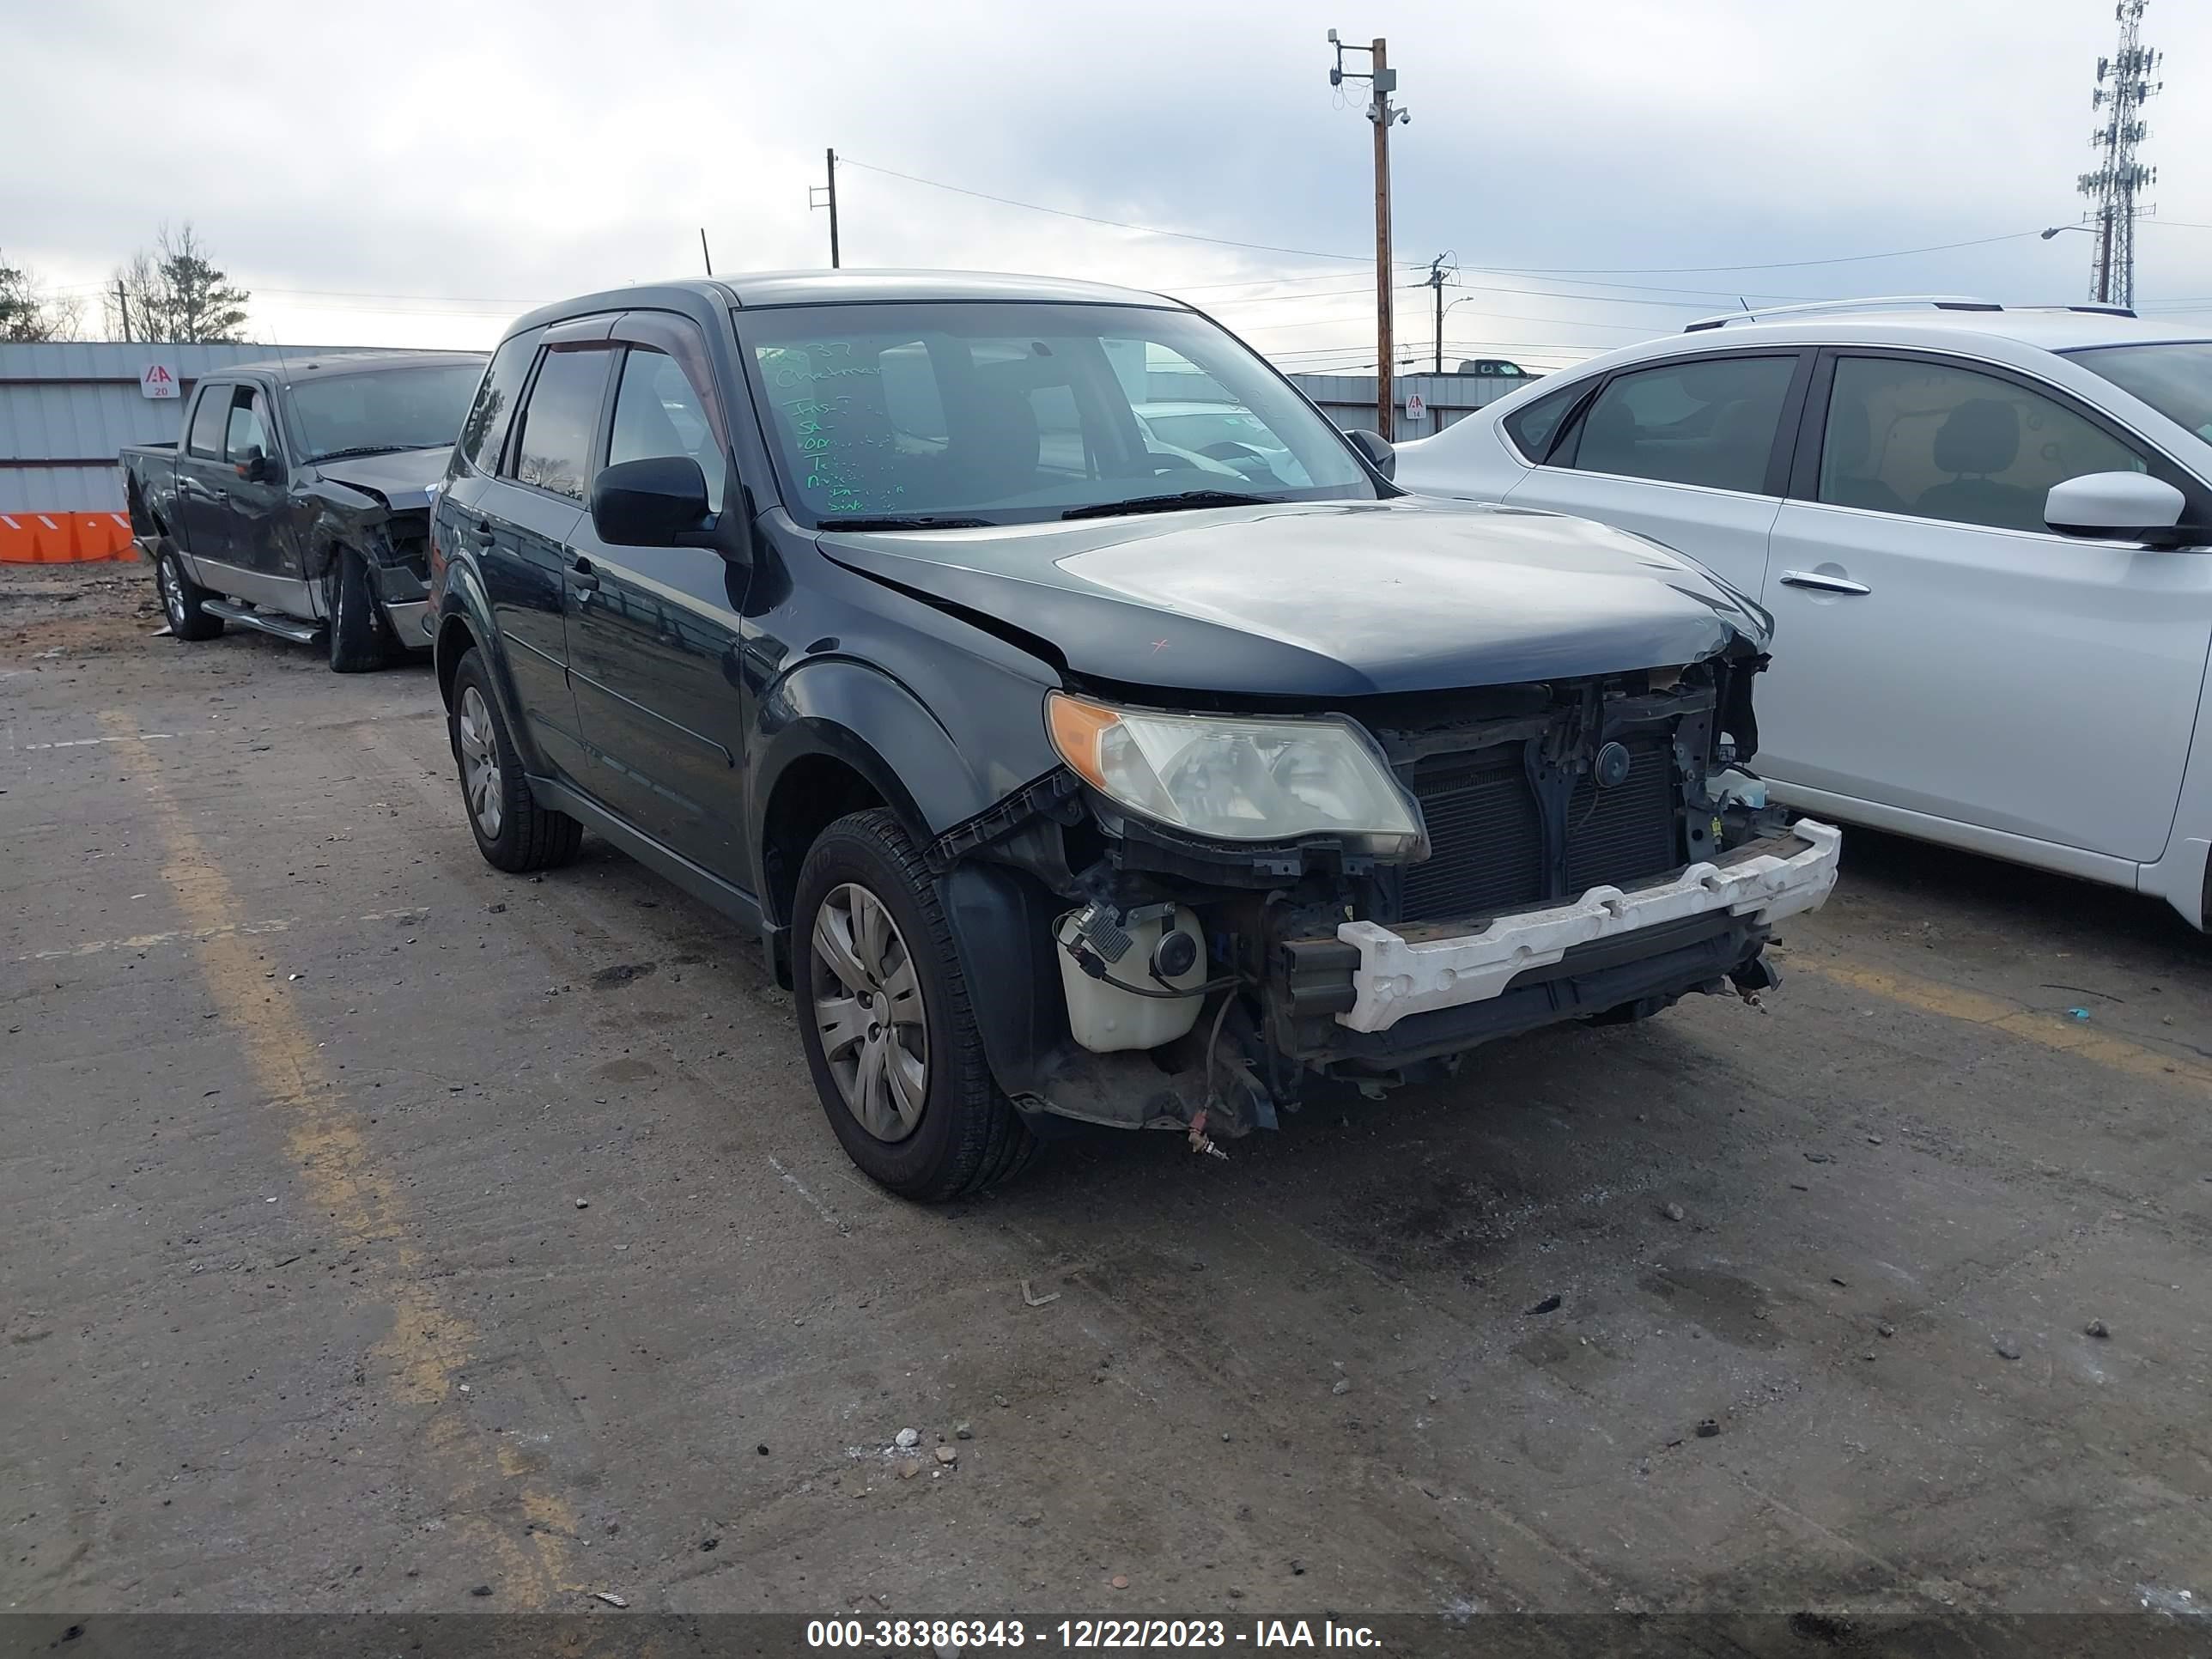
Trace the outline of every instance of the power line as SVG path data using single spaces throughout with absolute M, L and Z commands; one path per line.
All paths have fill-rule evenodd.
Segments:
M 1278 252 L 1353 263 L 1366 263 L 1370 256 L 1258 243 L 1114 219 L 995 194 L 856 161 L 847 155 L 840 160 L 845 165 L 914 184 L 1004 205 L 1112 228 L 1252 251 Z M 1990 245 L 2039 235 L 2038 230 L 2026 230 L 1955 242 L 1822 258 L 1686 267 L 1522 267 L 1486 265 L 1479 269 L 1493 274 L 1533 276 L 1700 274 L 1765 270 L 1797 269 L 1892 258 Z M 1394 262 L 1399 269 L 1425 268 L 1424 262 Z M 1620 284 L 1655 291 L 1651 285 Z M 1663 290 L 1687 293 L 1720 290 Z M 1769 298 L 1801 296 L 1761 295 Z
M 1595 328 L 1627 332 L 1650 338 L 1653 331 L 1647 325 L 1556 318 L 1483 310 L 1477 314 L 1495 319 L 1530 321 L 1563 328 Z M 1249 332 L 1267 331 L 1340 325 L 1359 321 L 1357 318 L 1339 316 L 1297 320 L 1285 323 L 1266 323 L 1242 325 Z
M 1680 267 L 1579 268 L 1485 266 L 1483 270 L 1501 274 L 1528 275 L 1691 274 L 1800 268 L 1865 262 L 1990 245 L 2041 235 L 2039 230 L 2027 230 L 1950 243 L 1832 258 L 1748 264 Z
M 1016 199 L 939 181 L 854 160 L 850 155 L 842 158 L 844 165 L 927 187 L 1010 206 L 1103 226 L 1137 231 L 1144 234 L 1244 249 L 1366 264 L 1371 257 L 1252 242 L 1116 220 Z

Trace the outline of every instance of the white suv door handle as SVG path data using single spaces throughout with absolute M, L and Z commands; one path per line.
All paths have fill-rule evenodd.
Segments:
M 1845 578 L 1817 572 L 1788 571 L 1779 580 L 1784 585 L 1840 595 L 1863 596 L 1872 592 L 1869 586 Z

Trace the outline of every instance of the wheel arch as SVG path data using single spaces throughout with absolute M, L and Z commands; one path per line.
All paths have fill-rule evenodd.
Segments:
M 803 665 L 775 684 L 763 698 L 749 840 L 757 856 L 771 926 L 787 922 L 795 867 L 780 873 L 771 858 L 772 851 L 788 854 L 788 836 L 794 823 L 806 823 L 819 813 L 805 810 L 810 782 L 857 799 L 860 792 L 896 814 L 919 846 L 987 808 L 1014 785 L 994 788 L 976 770 L 939 718 L 905 685 L 881 670 L 848 659 L 819 659 Z M 787 839 L 782 849 L 771 848 L 772 823 Z
M 434 673 L 443 709 L 450 716 L 453 707 L 453 687 L 459 663 L 469 649 L 477 649 L 485 659 L 489 680 L 501 717 L 527 771 L 540 775 L 550 773 L 534 732 L 523 718 L 505 652 L 501 646 L 497 629 L 487 620 L 491 613 L 487 599 L 472 570 L 458 562 L 447 567 L 445 591 L 432 646 Z

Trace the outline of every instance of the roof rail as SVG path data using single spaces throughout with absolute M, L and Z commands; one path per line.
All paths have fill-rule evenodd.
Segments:
M 2013 309 L 2046 312 L 2058 311 L 2100 315 L 2117 316 L 2135 319 L 2138 314 L 2132 306 L 2093 302 L 2086 302 L 2031 307 L 2017 307 Z
M 1926 307 L 1944 310 L 1982 312 L 1997 312 L 2004 308 L 1996 302 L 1969 296 L 1920 295 L 1827 301 L 1723 313 L 1693 321 L 1684 327 L 1684 333 L 1720 329 L 1732 323 L 1747 323 L 1787 316 L 1796 317 L 1871 309 Z

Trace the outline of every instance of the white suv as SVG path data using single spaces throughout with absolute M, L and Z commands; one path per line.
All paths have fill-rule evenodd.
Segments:
M 1759 687 L 1759 766 L 1779 799 L 1802 808 L 2162 896 L 2200 929 L 2212 921 L 2207 871 L 2212 813 L 2212 329 L 2152 322 L 2111 307 L 2003 308 L 1983 301 L 1858 301 L 1709 321 L 1552 376 L 1397 452 L 1396 480 L 1413 489 L 1575 514 L 1644 534 L 1701 562 L 1775 614 L 1774 663 Z

